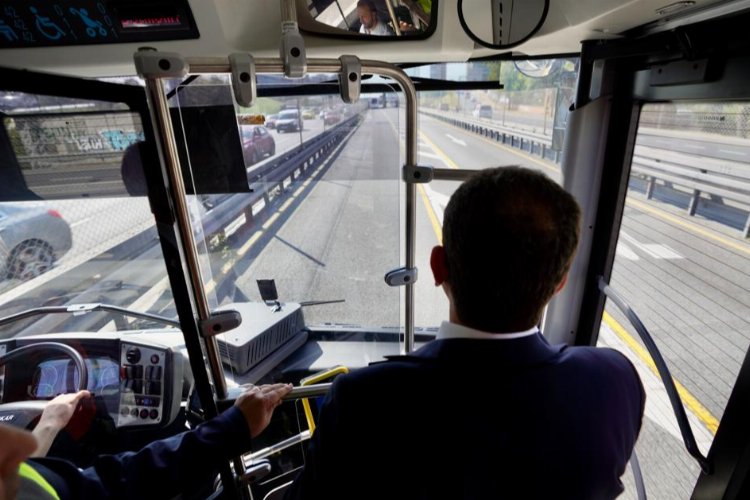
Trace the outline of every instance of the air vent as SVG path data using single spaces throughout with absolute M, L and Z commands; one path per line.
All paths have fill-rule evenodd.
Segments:
M 222 335 L 217 336 L 220 356 L 224 362 L 229 364 L 239 373 L 245 373 L 259 364 L 270 355 L 301 334 L 304 328 L 304 319 L 300 305 L 296 303 L 283 303 L 280 312 L 262 303 L 238 303 L 224 306 L 220 309 L 238 311 L 242 317 L 242 324 L 237 328 Z

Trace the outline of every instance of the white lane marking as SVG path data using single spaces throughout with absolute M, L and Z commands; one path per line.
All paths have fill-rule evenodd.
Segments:
M 450 197 L 444 194 L 437 192 L 430 188 L 429 184 L 422 184 L 423 187 L 433 209 L 438 219 L 441 226 L 443 222 L 443 214 L 444 210 L 448 203 Z
M 683 257 L 667 245 L 663 244 L 646 244 L 640 242 L 625 232 L 621 230 L 620 237 L 654 259 L 681 259 Z
M 649 251 L 657 256 L 656 258 L 663 259 L 682 259 L 683 257 L 667 245 L 661 244 L 643 244 L 644 249 L 648 249 Z
M 455 143 L 465 147 L 468 144 L 462 140 L 456 138 L 449 134 L 445 134 L 451 141 Z
M 422 152 L 424 151 L 419 151 L 418 154 L 420 156 L 426 157 L 427 158 L 438 159 L 442 160 L 442 158 L 438 155 L 432 153 Z
M 745 157 L 748 153 L 744 151 L 739 151 L 723 149 L 720 148 L 719 151 L 723 153 L 732 155 Z
M 74 222 L 70 224 L 70 228 L 73 228 L 86 222 L 90 220 L 93 217 L 88 217 L 75 222 Z
M 640 257 L 631 249 L 626 244 L 622 242 L 618 242 L 616 249 L 616 254 L 628 260 L 635 261 L 640 260 Z

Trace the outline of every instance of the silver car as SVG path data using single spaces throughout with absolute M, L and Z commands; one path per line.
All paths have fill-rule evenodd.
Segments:
M 40 207 L 25 207 L 16 205 L 0 204 L 0 271 L 0 279 L 13 279 L 25 281 L 36 277 L 51 269 L 56 261 L 69 251 L 72 245 L 71 229 L 58 211 Z

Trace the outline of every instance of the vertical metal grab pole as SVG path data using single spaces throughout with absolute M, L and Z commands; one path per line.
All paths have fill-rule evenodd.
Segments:
M 394 79 L 403 88 L 406 102 L 406 165 L 417 166 L 417 100 L 416 91 L 412 81 L 400 68 L 384 63 L 380 63 L 373 61 L 362 61 L 363 72 L 367 71 Z M 415 267 L 416 213 L 416 184 L 412 182 L 406 182 L 406 219 L 405 223 L 406 249 L 405 263 L 407 270 Z M 405 290 L 405 327 L 404 348 L 405 354 L 414 350 L 414 283 L 408 283 Z
M 202 276 L 188 210 L 184 183 L 167 101 L 162 79 L 158 78 L 145 78 L 146 86 L 156 122 L 156 127 L 163 151 L 165 165 L 175 206 L 175 219 L 185 245 L 182 249 L 188 268 L 188 282 L 201 323 L 209 318 L 210 311 L 202 281 Z M 225 399 L 227 395 L 227 387 L 222 367 L 216 338 L 203 336 L 212 379 L 218 399 Z M 241 477 L 245 472 L 244 462 L 238 457 L 233 460 L 235 477 Z M 238 489 L 241 496 L 252 500 L 252 494 L 248 485 Z
M 184 258 L 188 267 L 190 289 L 193 295 L 200 321 L 203 322 L 209 318 L 210 312 L 204 288 L 202 282 L 202 276 L 194 237 L 191 225 L 185 190 L 178 153 L 176 147 L 176 141 L 170 117 L 166 95 L 164 91 L 162 79 L 155 79 L 147 78 L 146 83 L 147 89 L 155 110 L 156 126 L 161 139 L 166 167 L 175 204 L 175 215 L 182 238 L 186 245 L 183 249 L 185 253 Z M 214 336 L 204 338 L 210 368 L 218 399 L 224 399 L 227 395 L 227 387 L 220 359 L 217 342 Z

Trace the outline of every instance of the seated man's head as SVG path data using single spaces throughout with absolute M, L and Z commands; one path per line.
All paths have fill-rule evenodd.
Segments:
M 572 196 L 543 174 L 519 167 L 501 167 L 482 171 L 464 182 L 452 196 L 444 213 L 443 232 L 443 246 L 433 249 L 431 264 L 437 284 L 443 284 L 451 304 L 451 319 L 466 326 L 488 332 L 499 333 L 526 330 L 538 323 L 543 308 L 564 282 L 578 242 L 580 209 Z
M 367 29 L 373 29 L 378 23 L 378 17 L 377 10 L 374 4 L 371 0 L 359 0 L 357 4 L 357 11 L 359 19 L 363 26 Z

